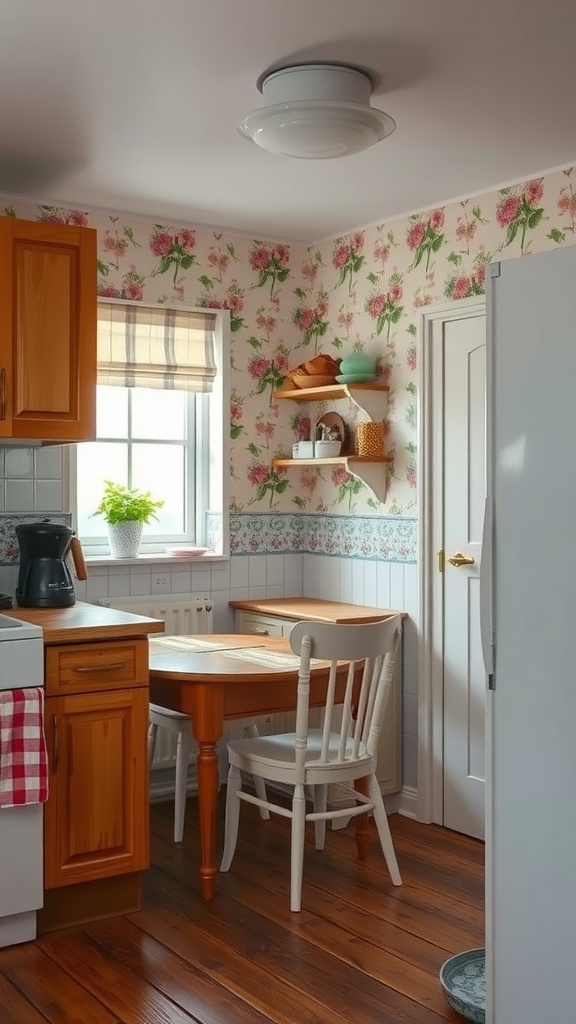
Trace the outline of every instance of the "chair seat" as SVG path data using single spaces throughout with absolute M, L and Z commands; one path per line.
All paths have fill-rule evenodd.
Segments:
M 175 722 L 183 723 L 187 721 L 191 723 L 191 716 L 165 707 L 152 704 L 149 705 L 150 716 L 154 715 L 164 719 L 169 719 Z
M 229 762 L 241 770 L 255 774 L 260 774 L 272 780 L 294 784 L 295 747 L 296 733 L 287 733 L 264 737 L 258 737 L 235 740 L 228 743 Z M 329 745 L 329 763 L 319 763 L 322 741 L 322 730 L 310 730 L 307 737 L 307 755 L 305 765 L 306 783 L 310 785 L 341 781 L 340 773 L 343 779 L 352 780 L 364 777 L 375 771 L 376 763 L 375 757 L 364 751 L 351 762 L 345 758 L 339 764 L 336 758 L 341 737 L 334 733 L 330 734 Z M 352 754 L 352 739 L 347 742 L 347 753 Z

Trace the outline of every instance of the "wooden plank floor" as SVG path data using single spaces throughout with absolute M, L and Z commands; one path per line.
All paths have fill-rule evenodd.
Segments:
M 210 903 L 201 902 L 196 872 L 195 802 L 189 801 L 184 845 L 172 844 L 172 804 L 156 805 L 152 812 L 152 867 L 145 878 L 142 912 L 42 936 L 37 942 L 0 950 L 0 1024 L 333 1024 L 462 1024 L 462 1018 L 448 1007 L 438 983 L 438 968 L 453 953 L 483 944 L 484 845 L 435 826 L 424 826 L 396 815 L 390 817 L 403 883 L 393 888 L 374 840 L 369 863 L 357 862 L 353 829 L 328 833 L 325 852 L 314 851 L 312 829 L 307 839 L 302 913 L 292 915 L 288 909 L 289 869 L 288 821 L 277 817 L 262 823 L 254 807 L 242 807 L 239 846 L 230 873 L 218 878 L 218 897 Z

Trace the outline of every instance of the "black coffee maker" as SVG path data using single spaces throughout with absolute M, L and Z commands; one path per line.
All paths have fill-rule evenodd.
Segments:
M 76 579 L 87 579 L 87 573 L 80 543 L 68 526 L 47 522 L 16 525 L 15 529 L 20 550 L 20 566 L 16 594 L 17 605 L 24 607 L 67 607 L 75 604 L 74 584 L 66 561 L 67 554 L 72 554 Z

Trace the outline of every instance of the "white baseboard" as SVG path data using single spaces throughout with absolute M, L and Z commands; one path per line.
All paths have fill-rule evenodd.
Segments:
M 398 803 L 397 811 L 402 815 L 412 819 L 417 820 L 417 789 L 413 787 L 404 787 L 400 794 L 397 795 Z

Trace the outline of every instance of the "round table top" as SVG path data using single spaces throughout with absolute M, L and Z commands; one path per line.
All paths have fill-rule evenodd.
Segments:
M 289 641 L 285 638 L 248 636 L 237 634 L 213 634 L 198 636 L 168 636 L 150 637 L 149 669 L 151 679 L 177 679 L 193 682 L 209 681 L 214 682 L 243 682 L 255 678 L 294 679 L 298 671 L 300 658 L 291 651 Z M 311 663 L 311 676 L 326 669 L 329 663 L 324 660 Z

